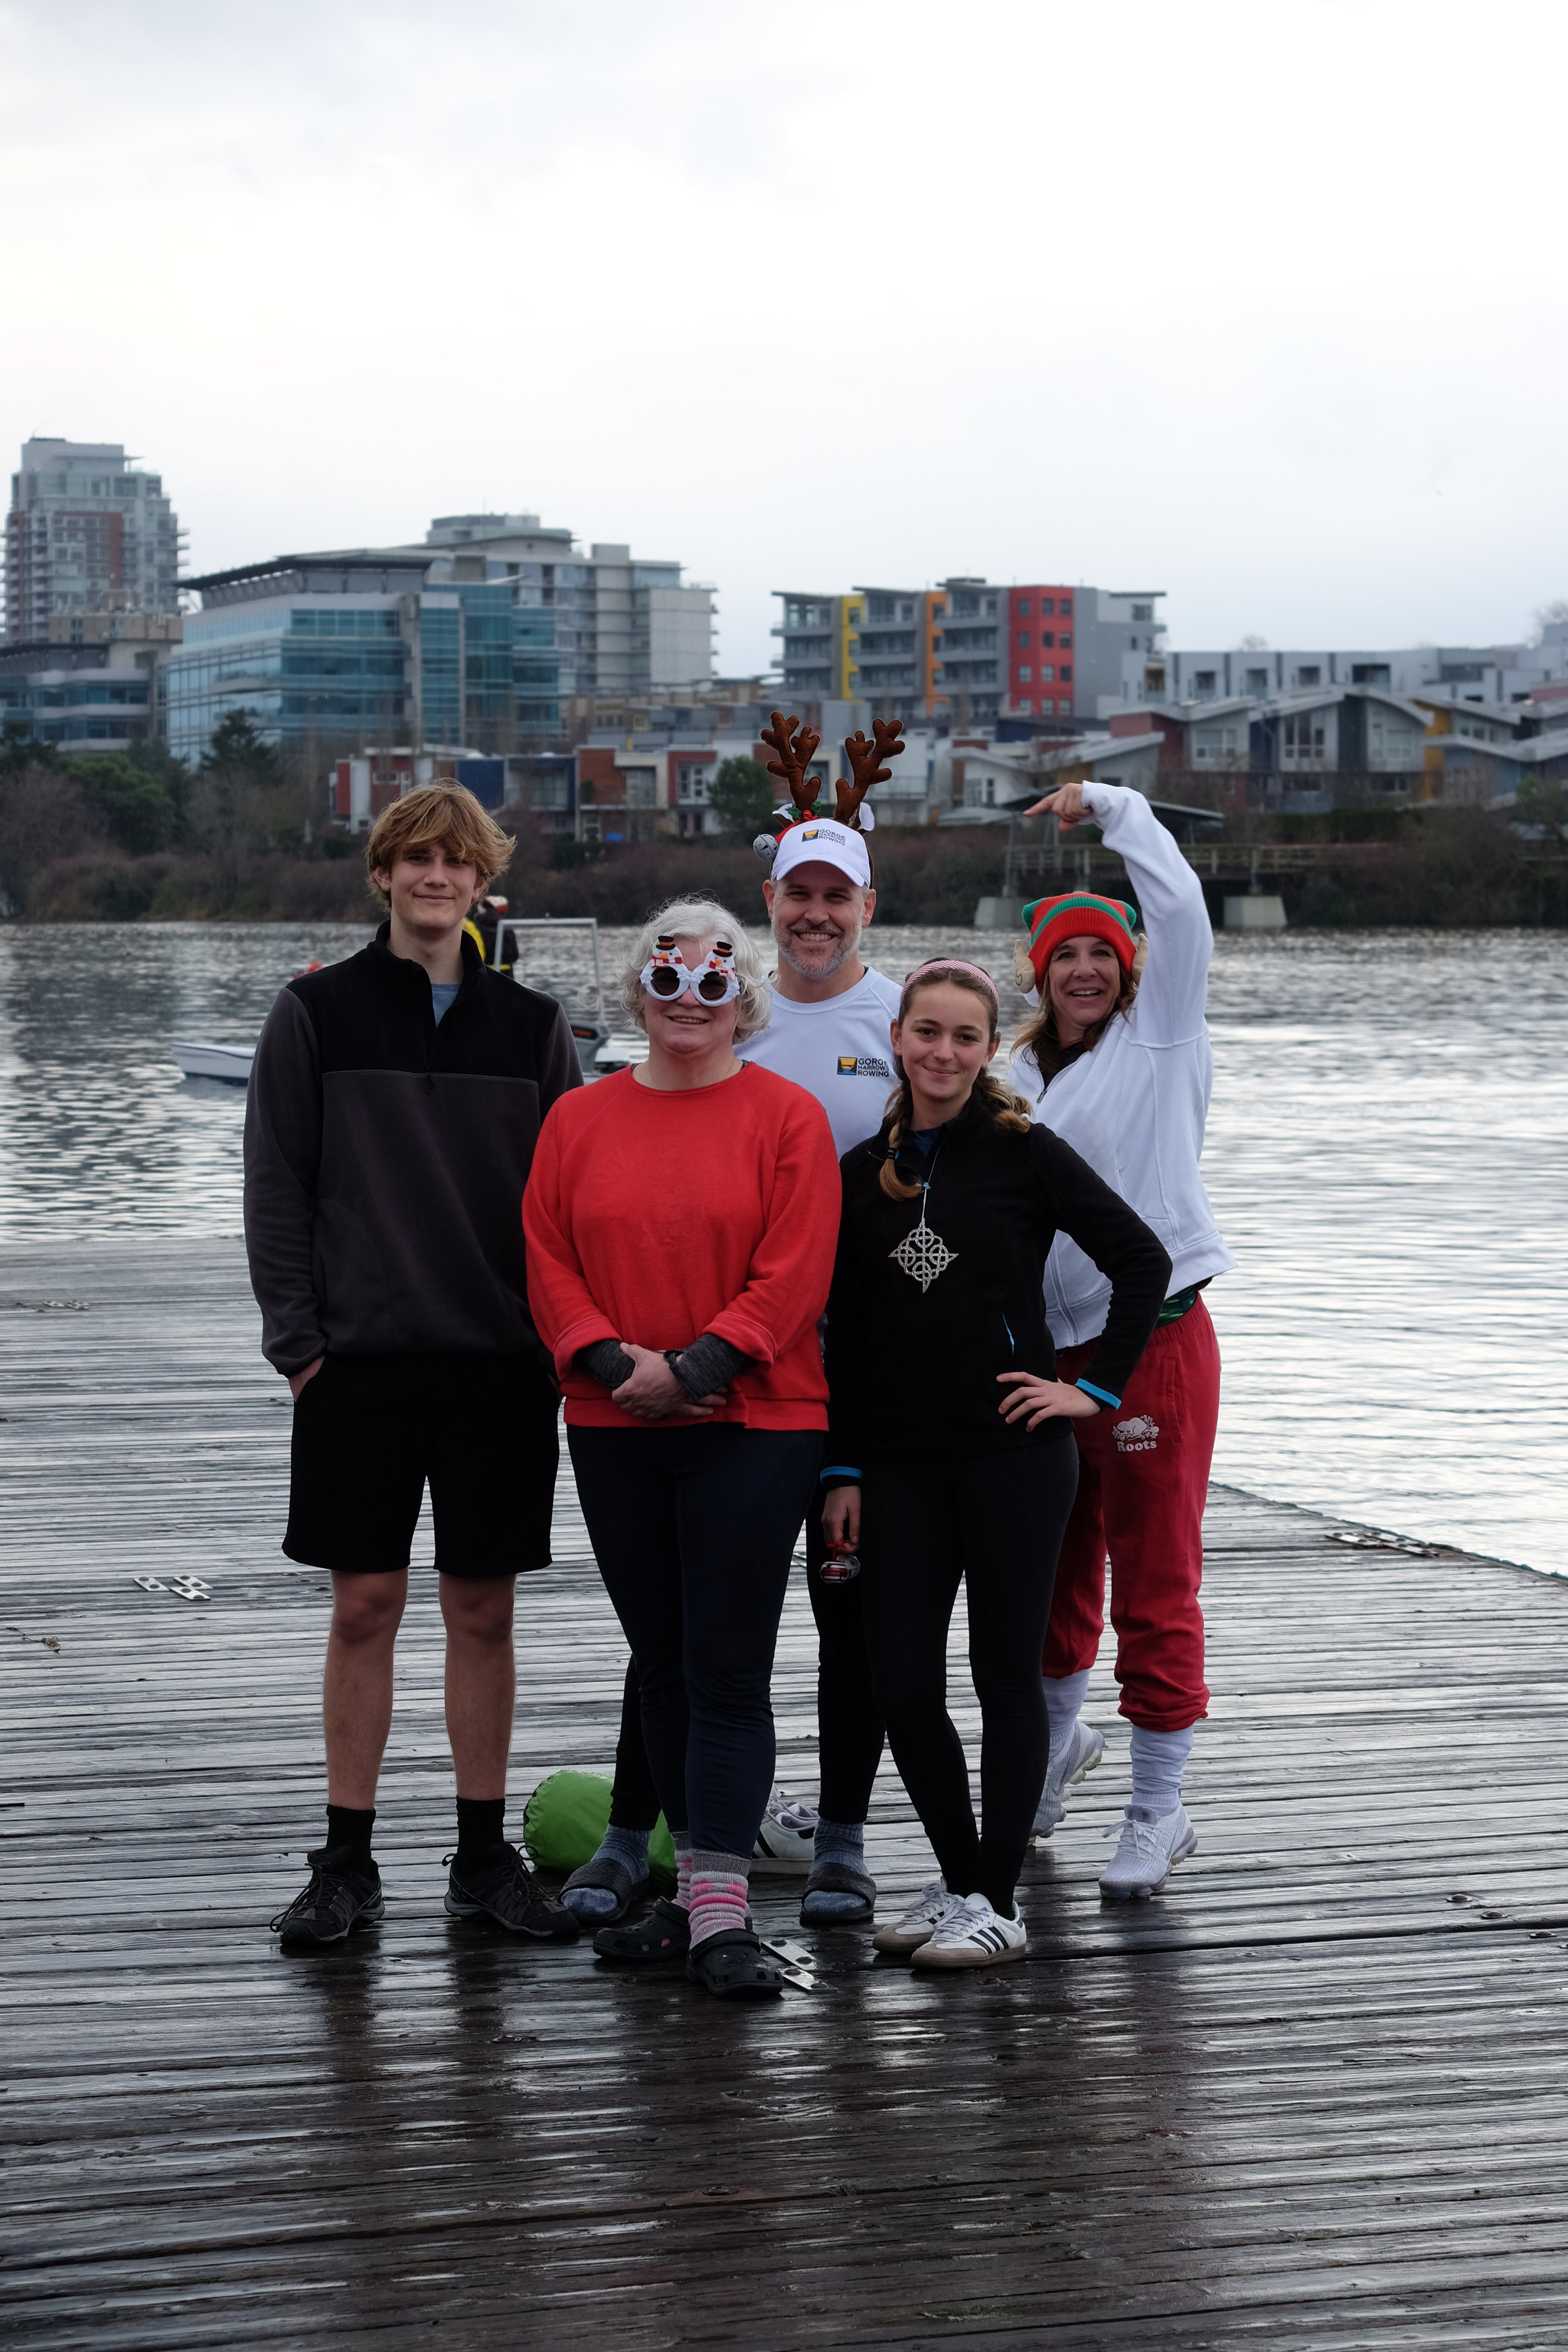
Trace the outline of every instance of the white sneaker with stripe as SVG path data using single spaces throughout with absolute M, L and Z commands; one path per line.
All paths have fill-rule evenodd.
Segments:
M 809 1873 L 812 1866 L 815 1832 L 818 1817 L 816 1809 L 804 1801 L 793 1800 L 781 1785 L 773 1784 L 752 1856 L 752 1873 L 757 1875 Z
M 952 1902 L 928 1940 L 915 1950 L 912 1960 L 917 1968 L 955 1969 L 984 1966 L 1024 1958 L 1027 1948 L 1025 1925 L 1016 1907 L 1010 1915 L 999 1914 L 984 1895 L 977 1893 Z
M 872 1938 L 874 1948 L 883 1952 L 910 1953 L 928 1941 L 947 1912 L 963 1899 L 949 1895 L 941 1878 L 927 1885 L 898 1920 L 879 1927 Z

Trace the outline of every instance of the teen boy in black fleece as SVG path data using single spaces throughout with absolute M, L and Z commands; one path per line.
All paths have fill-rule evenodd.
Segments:
M 1118 1404 L 1163 1304 L 1171 1262 L 1155 1235 L 1108 1185 L 987 1072 L 999 1043 L 995 983 L 979 967 L 950 958 L 909 975 L 892 1034 L 900 1089 L 882 1130 L 842 1158 L 843 1213 L 826 1328 L 829 1425 L 823 1525 L 827 1544 L 858 1549 L 872 1674 L 897 1766 L 943 1874 L 873 1940 L 924 1967 L 969 1968 L 1024 1957 L 1026 1935 L 1013 1894 L 1047 1769 L 1050 1735 L 1037 1658 L 1079 1467 L 1068 1422 Z M 1103 1332 L 1078 1383 L 1059 1381 L 1043 1307 L 1042 1273 L 1058 1230 L 1068 1233 L 1113 1285 Z M 976 1830 L 963 1748 L 945 1707 L 945 1640 L 960 1579 L 967 1585 L 970 1665 L 981 1707 L 983 1828 Z
M 390 911 L 374 943 L 353 958 L 292 982 L 278 997 L 258 1045 L 247 1110 L 245 1218 L 251 1281 L 263 1313 L 263 1349 L 295 1398 L 287 1556 L 332 1573 L 334 1597 L 324 1682 L 329 1827 L 305 1889 L 274 1924 L 287 1947 L 331 1944 L 384 1910 L 371 1844 L 377 1780 L 392 1717 L 394 1644 L 405 1601 L 411 1539 L 429 1480 L 447 1647 L 445 1710 L 457 1773 L 458 1835 L 445 1906 L 536 1939 L 573 1939 L 573 1915 L 541 1895 L 502 1830 L 515 1682 L 511 1629 L 515 1574 L 547 1563 L 557 1454 L 555 1388 L 528 1311 L 521 1202 L 542 1117 L 560 1095 L 582 1083 L 579 1062 L 561 1006 L 485 969 L 463 920 L 510 855 L 511 844 L 467 790 L 442 782 L 399 799 L 374 825 L 366 865 Z M 490 1508 L 492 1465 L 511 1466 L 509 1509 L 500 1528 Z

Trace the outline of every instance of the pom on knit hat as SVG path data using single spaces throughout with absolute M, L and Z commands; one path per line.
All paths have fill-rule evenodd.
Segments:
M 1045 972 L 1052 953 L 1063 941 L 1075 936 L 1090 935 L 1108 940 L 1125 971 L 1131 971 L 1137 950 L 1136 909 L 1127 903 L 1083 891 L 1037 900 L 1024 908 L 1024 919 L 1028 934 L 1027 959 L 1038 988 L 1043 992 Z

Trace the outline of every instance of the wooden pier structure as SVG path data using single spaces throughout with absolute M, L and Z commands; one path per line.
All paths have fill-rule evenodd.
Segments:
M 443 1915 L 441 1857 L 454 1839 L 432 1575 L 415 1576 L 376 1841 L 389 1901 L 385 1926 L 325 1955 L 284 1958 L 268 1932 L 323 1828 L 319 1686 L 327 1580 L 283 1561 L 287 1391 L 263 1364 L 238 1244 L 126 1241 L 0 1251 L 3 1711 L 0 2343 L 29 2347 L 1562 2347 L 1568 2339 L 1568 1869 L 1557 1841 L 1568 1705 L 1563 1585 L 1458 1552 L 1372 1548 L 1331 1520 L 1217 1487 L 1209 1498 L 1206 1597 L 1215 1700 L 1188 1783 L 1199 1852 L 1149 1904 L 1101 1907 L 1095 1877 L 1127 1789 L 1127 1748 L 1108 1674 L 1097 1670 L 1089 1716 L 1111 1727 L 1110 1754 L 1025 1873 L 1027 1964 L 931 1981 L 874 1958 L 864 1935 L 798 1929 L 799 1878 L 755 1881 L 759 1926 L 813 1948 L 818 1981 L 762 2009 L 719 2004 L 669 1972 L 609 1972 L 582 1947 L 537 1952 Z M 625 1654 L 564 1481 L 554 1567 L 520 1584 L 512 1830 L 536 1779 L 561 1763 L 608 1766 Z M 814 1640 L 797 1579 L 775 1679 L 782 1780 L 815 1794 Z M 879 1782 L 868 1843 L 886 1912 L 932 1872 L 890 1766 Z M 958 1625 L 954 1714 L 974 1732 Z

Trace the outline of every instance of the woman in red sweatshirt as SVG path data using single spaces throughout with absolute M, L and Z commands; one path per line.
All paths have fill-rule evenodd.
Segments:
M 561 1099 L 542 1126 L 523 1203 L 531 1309 L 563 1385 L 569 1446 L 595 1557 L 637 1662 L 647 1752 L 678 1853 L 679 1893 L 636 1925 L 601 1929 L 595 1948 L 607 1958 L 652 1960 L 687 1953 L 687 1974 L 718 1994 L 777 1992 L 783 1981 L 747 1926 L 747 1871 L 774 1774 L 770 1677 L 794 1544 L 818 1477 L 827 1400 L 816 1328 L 831 1281 L 838 1164 L 826 1113 L 806 1090 L 735 1055 L 734 1044 L 767 1023 L 768 995 L 757 952 L 722 907 L 694 900 L 669 906 L 647 926 L 623 983 L 626 1011 L 648 1034 L 647 1062 Z

